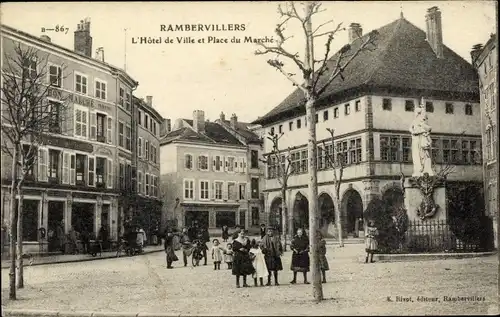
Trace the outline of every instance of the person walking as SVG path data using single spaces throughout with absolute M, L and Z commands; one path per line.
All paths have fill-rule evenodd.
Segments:
M 223 255 L 224 251 L 221 247 L 218 239 L 214 239 L 213 241 L 213 245 L 211 250 L 211 254 L 214 265 L 214 270 L 220 270 L 220 265 L 223 259 Z
M 326 283 L 326 273 L 329 269 L 329 265 L 326 256 L 326 241 L 321 233 L 318 229 L 317 233 L 319 244 L 319 249 L 320 259 L 319 261 L 320 265 L 320 269 L 322 273 L 322 283 Z
M 369 223 L 367 227 L 367 232 L 365 240 L 365 247 L 366 255 L 365 264 L 366 262 L 367 264 L 370 257 L 370 263 L 373 263 L 373 254 L 377 251 L 378 247 L 378 243 L 376 239 L 378 235 L 378 229 L 376 228 L 374 220 L 369 220 Z
M 183 227 L 180 240 L 181 246 L 182 244 L 183 260 L 184 266 L 187 266 L 187 259 L 191 254 L 193 250 L 192 249 L 192 245 L 191 240 L 188 234 L 188 229 Z
M 175 253 L 174 248 L 174 236 L 172 232 L 168 232 L 165 241 L 164 245 L 166 256 L 167 265 L 167 269 L 172 269 L 172 263 L 179 260 Z
M 227 242 L 227 241 L 229 237 L 229 230 L 227 226 L 228 225 L 224 225 L 222 228 L 222 238 L 223 242 Z
M 307 280 L 307 273 L 309 270 L 310 263 L 309 252 L 309 239 L 304 233 L 303 229 L 299 228 L 296 235 L 291 242 L 290 249 L 293 251 L 292 256 L 291 265 L 291 269 L 293 272 L 293 280 L 289 283 L 296 284 L 297 272 L 302 272 L 304 279 L 304 284 L 310 284 Z
M 278 280 L 278 271 L 284 270 L 283 269 L 281 258 L 281 256 L 283 253 L 283 246 L 278 235 L 274 235 L 274 228 L 268 227 L 266 236 L 263 237 L 262 242 L 262 247 L 266 264 L 268 271 L 268 280 L 266 286 L 271 286 L 271 272 L 274 276 L 274 282 L 277 287 L 279 285 Z
M 254 273 L 253 265 L 249 255 L 250 247 L 251 249 L 250 240 L 247 238 L 245 230 L 241 230 L 239 233 L 237 238 L 232 242 L 233 246 L 234 254 L 234 259 L 232 269 L 232 274 L 236 276 L 236 287 L 239 288 L 240 286 L 240 276 L 244 277 L 243 278 L 243 287 L 248 287 L 247 282 L 247 275 L 250 275 Z

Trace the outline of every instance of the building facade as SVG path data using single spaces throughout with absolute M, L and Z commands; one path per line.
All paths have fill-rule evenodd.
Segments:
M 178 227 L 190 226 L 195 220 L 200 224 L 209 228 L 211 232 L 218 232 L 223 225 L 230 227 L 240 226 L 249 228 L 260 220 L 260 211 L 252 213 L 251 207 L 255 208 L 256 194 L 251 192 L 251 179 L 249 175 L 247 146 L 218 123 L 206 121 L 203 110 L 196 110 L 193 114 L 193 120 L 181 119 L 176 120 L 171 132 L 166 134 L 160 143 L 161 168 L 160 166 L 164 213 L 168 215 L 168 220 L 174 220 Z
M 265 170 L 265 165 L 262 161 L 263 157 L 263 140 L 256 134 L 252 130 L 250 124 L 238 121 L 236 114 L 232 114 L 230 120 L 226 120 L 224 113 L 221 113 L 219 118 L 215 122 L 223 127 L 247 147 L 246 161 L 249 163 L 247 169 L 247 183 L 250 187 L 250 193 L 247 202 L 246 210 L 250 210 L 250 217 L 251 221 L 249 223 L 240 221 L 240 224 L 245 224 L 245 228 L 252 232 L 257 231 L 261 224 L 267 224 L 267 217 L 265 216 L 264 201 L 262 192 L 265 180 L 264 174 Z
M 481 120 L 481 130 L 483 146 L 482 152 L 483 156 L 485 199 L 485 204 L 488 215 L 493 219 L 493 223 L 495 248 L 498 248 L 498 184 L 498 167 L 497 163 L 498 153 L 498 106 L 497 102 L 498 94 L 498 41 L 497 34 L 492 34 L 489 40 L 484 46 L 480 44 L 476 45 L 471 52 L 471 56 L 479 77 L 479 87 L 481 94 L 480 106 Z
M 147 96 L 145 101 L 141 99 L 134 97 L 134 101 L 137 111 L 137 140 L 136 157 L 137 163 L 136 182 L 137 186 L 136 188 L 137 198 L 135 211 L 142 220 L 143 226 L 148 234 L 157 227 L 160 228 L 162 213 L 161 205 L 160 180 L 160 135 L 163 119 L 153 106 L 152 96 Z M 146 236 L 150 237 L 153 235 L 149 234 Z
M 90 20 L 80 22 L 74 34 L 74 50 L 67 49 L 51 42 L 47 35 L 39 38 L 2 24 L 2 65 L 6 65 L 6 56 L 13 56 L 18 45 L 21 49 L 32 48 L 37 51 L 38 67 L 42 69 L 32 71 L 47 71 L 47 83 L 52 81 L 53 87 L 49 92 L 47 99 L 53 106 L 51 115 L 58 118 L 58 129 L 47 135 L 44 143 L 39 147 L 37 163 L 24 184 L 24 210 L 23 233 L 27 252 L 50 251 L 55 248 L 48 237 L 60 227 L 67 233 L 72 227 L 79 232 L 84 230 L 97 235 L 102 226 L 107 226 L 112 240 L 117 238 L 119 229 L 121 201 L 117 178 L 119 158 L 131 158 L 132 149 L 130 143 L 131 137 L 132 93 L 139 83 L 122 70 L 104 62 L 104 52 L 100 47 L 96 58 L 92 57 L 92 38 L 90 34 Z M 8 227 L 10 206 L 11 158 L 2 152 L 2 223 Z
M 334 192 L 332 168 L 324 153 L 340 153 L 334 160 L 343 160 L 344 170 L 339 196 L 341 203 L 340 214 L 343 220 L 344 235 L 358 236 L 363 229 L 363 211 L 374 197 L 381 197 L 394 208 L 403 205 L 403 193 L 400 180 L 402 174 L 408 177 L 412 174 L 410 125 L 414 117 L 414 109 L 423 96 L 432 131 L 433 157 L 437 171 L 448 165 L 453 165 L 453 173 L 448 174 L 448 184 L 463 181 L 481 182 L 482 175 L 480 162 L 475 159 L 481 148 L 481 138 L 479 100 L 476 75 L 472 66 L 443 44 L 440 11 L 434 7 L 427 11 L 427 34 L 412 24 L 403 17 L 378 29 L 374 49 L 360 53 L 343 71 L 343 79 L 337 78 L 317 103 L 315 124 L 318 144 L 322 146 L 325 141 L 325 151 L 318 150 L 318 187 L 319 197 L 308 197 L 308 177 L 307 124 L 302 92 L 297 89 L 272 111 L 252 123 L 261 125 L 262 134 L 283 134 L 280 140 L 280 150 L 285 151 L 290 147 L 293 175 L 289 178 L 287 195 L 288 219 L 296 227 L 308 227 L 308 199 L 318 199 L 321 216 L 320 226 L 325 234 L 336 235 L 335 214 L 333 203 Z M 271 161 L 268 165 L 265 195 L 265 208 L 270 219 L 281 218 L 281 187 L 276 178 L 275 167 Z M 352 23 L 348 34 L 362 34 L 361 24 Z M 362 40 L 350 37 L 350 49 L 355 50 Z M 264 154 L 272 152 L 272 144 L 264 137 Z M 333 145 L 327 128 L 336 130 Z

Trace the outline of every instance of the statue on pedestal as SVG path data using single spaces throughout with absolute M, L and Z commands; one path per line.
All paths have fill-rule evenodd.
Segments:
M 412 137 L 412 159 L 414 166 L 412 177 L 416 177 L 423 176 L 425 172 L 430 176 L 434 176 L 435 174 L 432 167 L 431 153 L 432 147 L 432 141 L 430 137 L 431 128 L 427 121 L 427 117 L 424 100 L 422 97 L 420 104 L 415 109 L 415 116 L 410 129 Z

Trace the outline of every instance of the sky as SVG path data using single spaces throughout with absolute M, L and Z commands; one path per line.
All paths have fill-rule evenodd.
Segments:
M 257 38 L 276 36 L 273 31 L 280 19 L 277 9 L 279 2 L 100 2 L 32 2 L 28 3 L 2 3 L 0 9 L 2 23 L 37 36 L 47 34 L 53 42 L 73 50 L 74 32 L 79 21 L 89 16 L 91 23 L 91 35 L 93 39 L 93 52 L 99 47 L 104 48 L 106 62 L 126 70 L 140 85 L 134 94 L 138 97 L 153 96 L 153 106 L 165 119 L 192 118 L 193 110 L 204 110 L 206 119 L 214 121 L 223 111 L 228 119 L 235 112 L 239 121 L 250 122 L 264 115 L 280 103 L 293 89 L 291 83 L 280 73 L 265 62 L 273 55 L 258 56 L 253 53 L 259 48 L 256 44 L 242 42 L 245 36 Z M 426 31 L 425 16 L 427 8 L 438 6 L 442 13 L 443 42 L 470 63 L 470 50 L 474 44 L 485 43 L 496 30 L 495 1 L 378 1 L 344 2 L 323 2 L 322 7 L 325 11 L 314 17 L 313 28 L 333 19 L 333 23 L 323 26 L 325 31 L 340 23 L 346 27 L 352 22 L 360 23 L 365 33 L 383 26 L 399 18 L 402 11 L 407 20 Z M 179 24 L 228 25 L 244 25 L 245 31 L 161 31 L 161 24 L 166 26 Z M 286 47 L 289 52 L 303 54 L 303 41 L 298 24 L 288 24 L 284 36 L 293 35 Z M 341 31 L 331 45 L 334 51 L 348 42 L 347 31 Z M 141 37 L 161 38 L 162 44 L 133 44 Z M 316 40 L 316 55 L 324 54 L 324 37 Z M 65 32 L 42 32 L 42 27 L 54 28 L 58 25 L 64 27 Z M 190 37 L 196 41 L 192 44 L 177 43 L 176 37 Z M 228 39 L 229 43 L 207 43 L 209 37 Z M 233 37 L 241 39 L 241 43 L 230 43 Z M 290 64 L 289 72 L 298 72 Z M 168 36 L 175 43 L 165 43 Z M 197 43 L 203 39 L 206 43 Z

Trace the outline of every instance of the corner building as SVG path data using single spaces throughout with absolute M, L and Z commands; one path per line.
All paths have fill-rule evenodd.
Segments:
M 15 54 L 14 49 L 18 44 L 23 48 L 32 47 L 37 50 L 41 60 L 47 60 L 47 83 L 51 80 L 58 84 L 51 90 L 48 99 L 54 106 L 52 115 L 61 119 L 53 133 L 46 135 L 46 141 L 38 149 L 38 162 L 24 184 L 24 215 L 23 230 L 26 252 L 35 252 L 58 251 L 52 242 L 49 234 L 62 224 L 66 234 L 73 226 L 78 233 L 85 229 L 97 235 L 101 225 L 107 226 L 111 239 L 116 240 L 119 234 L 120 210 L 124 208 L 118 186 L 118 162 L 121 158 L 128 159 L 132 156 L 131 135 L 132 93 L 139 83 L 122 70 L 104 62 L 104 49 L 99 48 L 96 57 L 92 57 L 92 38 L 90 34 L 90 20 L 85 20 L 78 24 L 74 36 L 74 51 L 51 42 L 48 36 L 37 37 L 2 24 L 2 59 L 9 55 Z M 11 159 L 2 152 L 2 223 L 8 226 L 10 206 Z M 64 101 L 66 113 L 61 113 L 60 104 Z M 42 236 L 42 227 L 47 234 Z
M 478 81 L 473 66 L 443 44 L 442 38 L 441 13 L 437 7 L 432 7 L 426 13 L 427 32 L 421 30 L 402 16 L 393 22 L 378 29 L 375 49 L 361 52 L 343 71 L 344 81 L 339 77 L 332 83 L 317 104 L 315 121 L 318 145 L 325 139 L 328 153 L 333 153 L 333 145 L 343 156 L 345 167 L 340 193 L 341 211 L 334 210 L 333 203 L 334 188 L 332 171 L 322 153 L 318 150 L 318 187 L 319 197 L 308 197 L 308 190 L 307 125 L 303 94 L 298 89 L 271 111 L 252 123 L 261 125 L 264 134 L 283 134 L 280 140 L 280 150 L 292 149 L 291 155 L 293 175 L 289 178 L 287 200 L 289 222 L 293 222 L 295 228 L 308 225 L 308 199 L 318 199 L 321 229 L 326 234 L 336 236 L 335 213 L 340 212 L 343 224 L 344 236 L 363 236 L 364 225 L 363 212 L 373 197 L 381 197 L 393 208 L 403 205 L 403 193 L 400 181 L 401 173 L 408 177 L 412 174 L 410 125 L 414 117 L 414 109 L 423 96 L 432 130 L 433 158 L 438 170 L 445 165 L 452 165 L 455 171 L 448 176 L 448 187 L 465 182 L 480 183 L 482 178 L 481 163 L 475 160 L 481 149 L 481 135 Z M 266 211 L 270 220 L 281 218 L 281 205 L 280 188 L 272 161 L 268 167 L 264 198 Z M 351 50 L 355 50 L 365 38 L 359 39 L 352 34 L 362 34 L 361 24 L 352 23 L 349 30 Z M 264 154 L 272 152 L 272 144 L 264 137 Z M 328 128 L 335 128 L 335 144 L 331 144 Z

